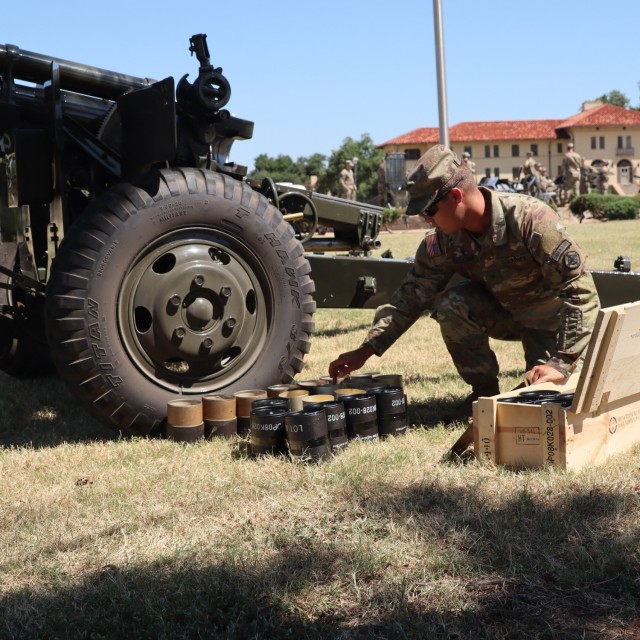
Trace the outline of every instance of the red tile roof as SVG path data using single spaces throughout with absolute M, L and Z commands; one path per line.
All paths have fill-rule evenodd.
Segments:
M 454 142 L 492 140 L 524 140 L 547 139 L 557 139 L 556 129 L 563 120 L 527 120 L 505 121 L 463 122 L 451 127 L 449 132 L 450 140 Z
M 439 140 L 439 128 L 433 127 L 424 127 L 415 129 L 407 133 L 387 141 L 377 146 L 380 147 L 398 144 L 422 144 L 437 143 Z
M 602 105 L 588 109 L 573 116 L 561 122 L 557 128 L 607 126 L 636 126 L 640 125 L 640 111 L 620 107 L 609 104 L 602 104 Z
M 615 106 L 608 103 L 585 110 L 567 119 L 464 122 L 449 127 L 450 142 L 509 140 L 529 140 L 548 139 L 553 140 L 567 137 L 563 129 L 579 127 L 610 126 L 640 126 L 640 111 Z M 391 145 L 423 144 L 434 144 L 439 142 L 439 127 L 421 127 L 376 146 L 383 147 Z

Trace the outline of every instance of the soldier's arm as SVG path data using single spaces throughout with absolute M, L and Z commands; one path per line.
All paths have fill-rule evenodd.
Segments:
M 530 227 L 525 239 L 534 258 L 539 262 L 543 279 L 546 286 L 557 294 L 562 304 L 561 308 L 562 320 L 557 340 L 556 350 L 545 363 L 568 375 L 582 366 L 584 357 L 600 306 L 597 292 L 592 276 L 586 269 L 586 257 L 578 245 L 570 238 L 552 210 L 545 207 Z M 557 305 L 550 306 L 549 313 L 557 313 Z
M 393 294 L 388 304 L 378 307 L 372 326 L 363 343 L 369 346 L 376 355 L 380 356 L 403 334 L 409 329 L 425 310 L 431 309 L 436 295 L 443 290 L 451 277 L 453 273 L 439 264 L 442 260 L 429 258 L 424 239 L 418 249 L 414 263 L 402 284 Z

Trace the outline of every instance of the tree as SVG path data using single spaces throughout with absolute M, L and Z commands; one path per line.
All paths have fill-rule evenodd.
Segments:
M 609 104 L 620 107 L 625 108 L 629 108 L 630 100 L 623 93 L 617 90 L 611 90 L 608 94 L 604 94 L 597 99 L 601 101 L 605 104 Z
M 250 178 L 260 182 L 266 177 L 270 177 L 275 182 L 287 182 L 304 185 L 308 183 L 310 176 L 315 175 L 322 175 L 325 171 L 324 167 L 326 160 L 326 156 L 316 153 L 308 158 L 300 157 L 294 162 L 290 156 L 281 154 L 274 158 L 262 153 L 254 159 L 255 168 L 249 175 Z
M 339 195 L 339 175 L 344 166 L 347 159 L 353 160 L 357 158 L 355 168 L 357 187 L 357 198 L 361 201 L 368 201 L 377 197 L 377 169 L 384 155 L 383 151 L 375 148 L 373 141 L 369 134 L 364 133 L 358 142 L 349 137 L 345 138 L 339 149 L 333 151 L 329 159 L 327 169 L 324 175 L 319 179 L 318 191 L 329 192 Z

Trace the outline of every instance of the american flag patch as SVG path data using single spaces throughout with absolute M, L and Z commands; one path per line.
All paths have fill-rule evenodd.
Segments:
M 425 240 L 427 255 L 431 257 L 435 257 L 440 256 L 442 252 L 440 247 L 437 233 L 430 233 L 425 236 Z

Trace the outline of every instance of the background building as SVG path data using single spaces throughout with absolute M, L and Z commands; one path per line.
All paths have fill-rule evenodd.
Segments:
M 563 120 L 524 120 L 481 122 L 463 122 L 449 127 L 450 146 L 460 157 L 466 150 L 472 157 L 478 182 L 484 175 L 517 180 L 528 151 L 532 152 L 536 160 L 546 167 L 551 178 L 559 175 L 563 157 L 567 150 L 567 143 L 573 142 L 576 150 L 585 160 L 586 166 L 600 166 L 606 162 L 609 168 L 609 184 L 616 184 L 623 193 L 637 194 L 640 175 L 640 150 L 637 158 L 634 150 L 640 143 L 640 111 L 595 102 L 585 103 L 580 113 Z M 439 141 L 439 129 L 435 127 L 422 127 L 377 145 L 387 153 L 404 153 L 406 172 L 411 170 L 420 156 Z

